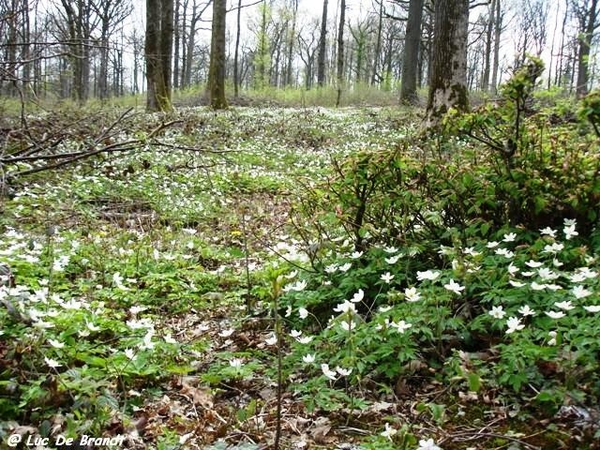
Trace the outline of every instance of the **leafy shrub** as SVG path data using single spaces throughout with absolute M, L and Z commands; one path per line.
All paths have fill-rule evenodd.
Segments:
M 331 386 L 341 388 L 340 378 L 351 384 L 378 383 L 382 390 L 426 368 L 467 390 L 499 389 L 517 392 L 530 387 L 548 413 L 568 394 L 591 404 L 598 398 L 597 355 L 600 350 L 593 337 L 597 330 L 597 221 L 600 210 L 600 157 L 595 150 L 596 139 L 568 121 L 557 125 L 547 110 L 538 111 L 533 94 L 542 65 L 534 60 L 518 71 L 502 90 L 503 99 L 464 116 L 450 114 L 446 120 L 446 133 L 425 141 L 406 138 L 398 146 L 370 148 L 332 163 L 333 174 L 320 184 L 308 184 L 296 208 L 295 224 L 306 245 L 312 269 L 303 284 L 292 286 L 282 299 L 291 312 L 289 325 L 304 335 L 314 333 L 315 338 L 297 346 L 298 352 L 315 358 L 311 371 L 317 375 L 320 362 L 322 376 L 303 389 L 311 397 Z
M 596 137 L 600 137 L 600 90 L 594 90 L 582 99 L 581 106 L 579 112 L 579 116 L 584 120 L 588 121 L 592 126 L 596 135 Z
M 596 315 L 600 312 L 598 255 L 580 246 L 576 221 L 566 221 L 560 230 L 547 227 L 539 233 L 516 230 L 489 231 L 490 239 L 472 233 L 465 243 L 456 240 L 454 246 L 440 246 L 442 264 L 421 270 L 411 268 L 411 261 L 420 257 L 404 248 L 374 248 L 360 255 L 347 245 L 337 245 L 328 266 L 301 282 L 289 277 L 282 300 L 287 307 L 297 361 L 303 358 L 309 372 L 318 377 L 299 388 L 313 406 L 325 407 L 321 397 L 337 398 L 336 403 L 353 404 L 352 395 L 344 400 L 326 392 L 343 386 L 342 379 L 351 384 L 376 383 L 383 390 L 403 379 L 411 379 L 418 371 L 428 370 L 453 380 L 457 388 L 472 391 L 505 389 L 516 393 L 530 387 L 534 396 L 542 391 L 541 404 L 550 391 L 556 396 L 574 395 L 583 402 L 595 402 L 598 397 L 598 354 L 600 345 L 595 337 L 599 331 Z M 333 305 L 326 313 L 324 304 Z
M 463 133 L 492 152 L 483 158 L 487 160 L 486 181 L 494 187 L 494 195 L 488 198 L 492 204 L 501 205 L 501 214 L 496 214 L 494 222 L 498 225 L 505 222 L 535 230 L 546 225 L 557 226 L 566 218 L 576 218 L 582 229 L 589 235 L 597 221 L 600 202 L 600 186 L 597 175 L 600 170 L 600 159 L 594 149 L 594 140 L 587 135 L 581 136 L 579 129 L 566 124 L 557 125 L 552 118 L 565 114 L 558 106 L 556 115 L 537 112 L 533 97 L 533 89 L 543 66 L 539 60 L 531 58 L 528 64 L 516 71 L 513 77 L 503 88 L 501 101 L 496 104 L 488 104 L 479 110 L 461 117 L 454 117 L 450 130 Z M 582 117 L 593 118 L 593 107 L 588 106 L 588 115 L 581 113 Z M 592 103 L 593 97 L 586 101 Z
M 324 249 L 323 236 L 343 236 L 353 241 L 356 250 L 364 250 L 374 242 L 397 243 L 444 239 L 445 230 L 449 227 L 456 227 L 466 232 L 474 223 L 499 228 L 509 224 L 533 230 L 546 226 L 559 226 L 566 217 L 578 220 L 580 232 L 590 236 L 600 214 L 600 155 L 594 150 L 595 137 L 580 134 L 580 129 L 569 124 L 553 125 L 549 113 L 535 113 L 532 92 L 542 65 L 535 58 L 530 64 L 518 71 L 503 89 L 503 99 L 497 104 L 490 103 L 472 113 L 461 116 L 450 114 L 446 119 L 447 133 L 459 133 L 459 138 L 446 136 L 418 142 L 406 138 L 393 148 L 370 148 L 345 159 L 333 161 L 334 174 L 321 185 L 309 186 L 297 209 L 301 217 L 297 222 L 308 221 L 313 232 L 300 230 L 306 242 Z

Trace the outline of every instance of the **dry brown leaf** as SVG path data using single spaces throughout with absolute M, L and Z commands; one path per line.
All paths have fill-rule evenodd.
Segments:
M 318 444 L 326 444 L 331 440 L 327 436 L 331 430 L 332 427 L 329 425 L 324 425 L 318 427 L 314 429 L 310 432 L 312 439 Z
M 199 406 L 205 409 L 211 409 L 214 404 L 213 399 L 213 395 L 207 390 L 195 387 L 191 385 L 183 380 L 181 389 L 180 393 L 187 396 L 191 399 L 195 406 Z

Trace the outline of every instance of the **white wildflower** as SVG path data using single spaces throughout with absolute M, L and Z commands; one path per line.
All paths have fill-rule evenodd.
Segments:
M 555 306 L 560 309 L 567 311 L 573 309 L 574 309 L 574 307 L 571 301 L 563 301 L 561 302 L 555 302 Z
M 592 291 L 586 289 L 582 286 L 580 285 L 576 285 L 578 286 L 573 287 L 572 291 L 575 297 L 578 299 L 584 298 L 592 294 Z
M 398 332 L 402 334 L 408 329 L 412 327 L 412 324 L 408 323 L 403 320 L 398 321 L 395 321 L 390 324 L 391 327 L 395 328 Z
M 428 271 L 418 271 L 417 274 L 417 278 L 420 282 L 421 281 L 425 280 L 434 281 L 440 276 L 440 272 L 438 271 L 426 270 Z
M 334 381 L 337 379 L 337 375 L 335 371 L 333 371 L 330 369 L 328 364 L 324 363 L 322 364 L 321 365 L 321 369 L 324 375 L 331 380 Z
M 385 272 L 387 273 L 382 274 L 380 278 L 383 281 L 387 284 L 391 284 L 390 283 L 394 277 L 390 272 Z
M 53 347 L 59 349 L 64 348 L 65 344 L 62 342 L 52 339 L 48 339 L 48 343 Z
M 420 300 L 421 296 L 421 295 L 414 286 L 410 288 L 406 288 L 404 292 L 406 301 L 409 302 L 416 302 Z
M 350 301 L 354 303 L 358 303 L 362 301 L 364 298 L 365 293 L 364 292 L 362 289 L 359 289 L 357 293 L 354 294 L 352 299 Z
M 510 334 L 518 330 L 522 330 L 525 326 L 521 323 L 521 319 L 516 317 L 510 317 L 507 321 L 507 325 L 508 329 L 506 330 L 506 334 Z
M 518 312 L 523 316 L 533 316 L 537 313 L 532 309 L 531 309 L 529 305 L 525 305 L 520 308 L 519 308 Z
M 458 295 L 461 295 L 461 292 L 466 288 L 457 283 L 452 279 L 446 284 L 444 284 L 444 288 L 453 292 Z
M 56 360 L 45 357 L 44 356 L 44 360 L 49 367 L 52 368 L 57 368 L 62 366 L 62 364 L 57 361 Z
M 495 306 L 487 313 L 491 316 L 497 319 L 503 319 L 506 314 L 506 312 L 504 311 L 502 306 Z
M 309 312 L 306 308 L 302 307 L 301 306 L 298 310 L 298 314 L 301 319 L 305 319 L 308 317 L 309 313 Z
M 510 242 L 514 242 L 517 236 L 516 233 L 510 232 L 512 233 L 509 233 L 505 234 L 502 240 L 502 241 L 507 243 Z
M 391 440 L 393 436 L 397 434 L 398 432 L 398 430 L 392 427 L 391 427 L 389 423 L 387 423 L 386 422 L 384 431 L 380 433 L 380 435 L 387 438 Z
M 337 366 L 335 370 L 336 370 L 336 372 L 342 376 L 349 376 L 352 372 L 353 368 L 345 369 L 339 366 Z
M 313 354 L 307 354 L 302 357 L 303 362 L 310 364 L 314 362 L 315 360 L 315 355 Z

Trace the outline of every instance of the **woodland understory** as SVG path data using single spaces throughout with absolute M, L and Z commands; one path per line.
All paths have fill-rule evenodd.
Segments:
M 169 115 L 121 109 L 38 111 L 24 115 L 3 115 L 1 132 L 0 277 L 0 438 L 3 446 L 11 435 L 49 439 L 51 449 L 58 436 L 124 437 L 120 448 L 191 449 L 600 449 L 600 302 L 599 261 L 600 165 L 597 127 L 600 100 L 594 92 L 581 102 L 548 93 L 532 94 L 533 85 L 517 74 L 498 101 L 487 102 L 467 115 L 450 115 L 436 133 L 421 130 L 423 111 L 415 108 L 285 108 L 235 107 L 217 112 L 204 107 L 181 107 Z

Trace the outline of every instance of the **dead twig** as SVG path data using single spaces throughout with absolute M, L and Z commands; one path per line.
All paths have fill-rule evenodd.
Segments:
M 26 133 L 29 143 L 26 147 L 11 153 L 3 152 L 0 156 L 0 166 L 3 172 L 3 179 L 7 182 L 13 182 L 17 179 L 40 172 L 59 169 L 88 158 L 102 154 L 121 153 L 132 151 L 145 147 L 162 148 L 166 150 L 178 150 L 217 154 L 224 154 L 230 151 L 219 151 L 178 145 L 163 142 L 157 139 L 165 130 L 184 121 L 178 119 L 161 123 L 153 129 L 144 137 L 117 142 L 108 142 L 123 130 L 121 124 L 132 115 L 133 108 L 129 108 L 123 112 L 95 137 L 83 144 L 80 150 L 67 152 L 54 151 L 60 144 L 69 140 L 70 136 L 63 131 L 58 133 L 49 132 L 38 142 L 31 142 L 32 138 L 30 133 Z M 28 163 L 36 166 L 10 172 L 6 169 L 19 163 Z M 76 122 L 81 122 L 86 119 L 81 119 Z
M 464 432 L 455 433 L 443 439 L 440 443 L 441 444 L 447 441 L 454 442 L 464 442 L 476 440 L 484 438 L 492 439 L 504 439 L 518 444 L 526 448 L 533 450 L 540 450 L 542 448 L 528 443 L 523 439 L 530 439 L 544 432 L 540 432 L 520 438 L 508 435 L 490 432 L 472 431 L 466 431 Z

